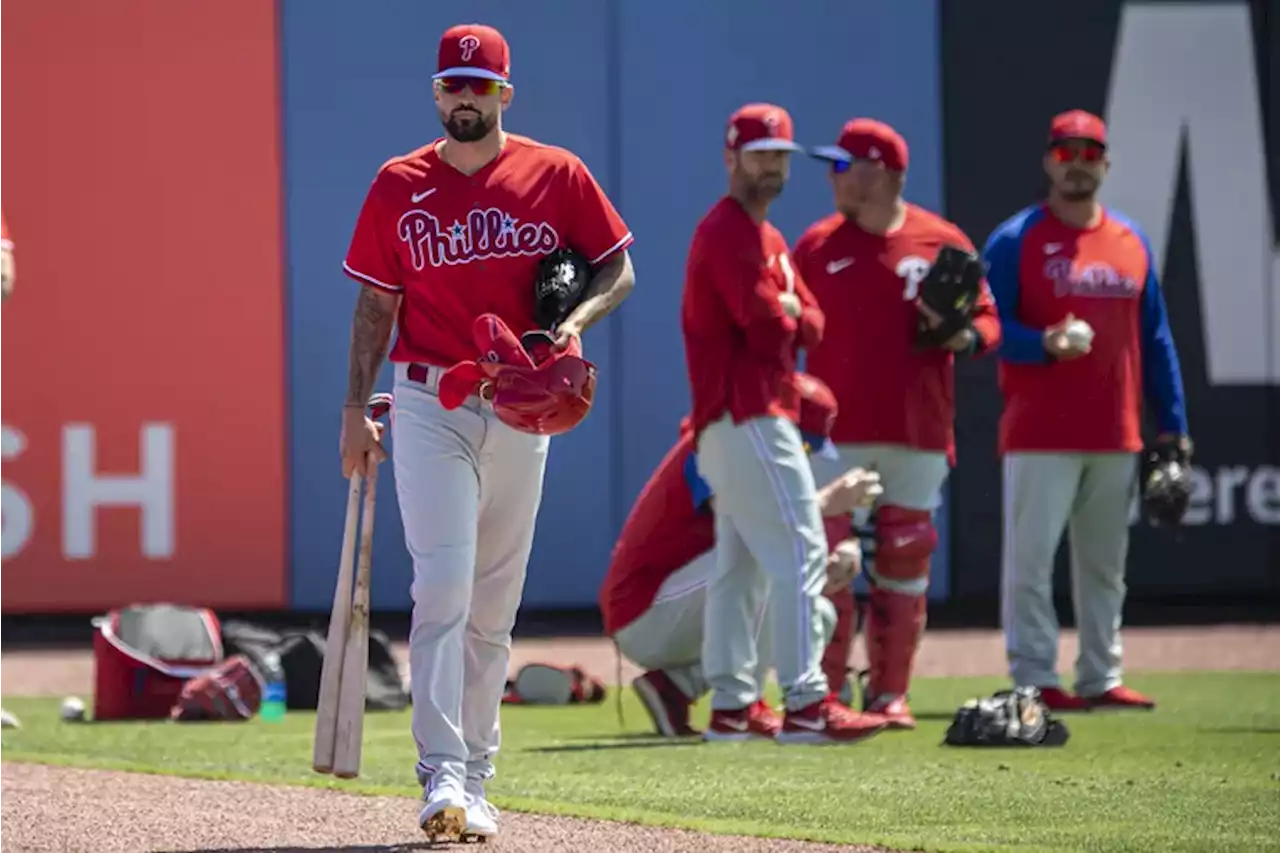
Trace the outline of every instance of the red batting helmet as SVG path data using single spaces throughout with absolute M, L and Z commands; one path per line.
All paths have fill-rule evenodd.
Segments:
M 575 337 L 564 350 L 554 350 L 551 336 L 544 332 L 529 332 L 519 342 L 501 319 L 491 313 L 479 316 L 473 327 L 474 339 L 483 356 L 476 362 L 463 362 L 450 369 L 442 379 L 439 391 L 441 402 L 446 408 L 456 408 L 472 392 L 491 403 L 499 420 L 516 430 L 537 435 L 553 435 L 567 432 L 579 424 L 591 410 L 597 380 L 596 367 L 582 357 L 580 341 Z
M 566 349 L 553 354 L 535 368 L 507 367 L 500 370 L 493 380 L 492 403 L 496 415 L 501 421 L 514 429 L 533 434 L 554 435 L 569 431 L 584 419 L 592 407 L 597 379 L 595 366 L 581 357 L 579 347 L 572 345 Z

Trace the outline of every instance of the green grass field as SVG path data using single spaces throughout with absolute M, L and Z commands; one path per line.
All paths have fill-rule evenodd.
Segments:
M 648 720 L 630 692 L 625 697 L 627 732 L 619 731 L 612 695 L 604 705 L 581 708 L 504 708 L 504 744 L 490 793 L 499 808 L 622 820 L 720 832 L 872 844 L 931 851 L 1280 851 L 1280 674 L 1198 673 L 1134 676 L 1129 683 L 1158 697 L 1158 711 L 1080 715 L 1065 718 L 1073 736 L 1065 748 L 1040 750 L 956 749 L 938 745 L 954 709 L 967 698 L 1003 687 L 1001 679 L 922 679 L 913 686 L 912 706 L 923 719 L 916 732 L 888 732 L 865 744 L 842 748 L 665 741 L 643 734 Z M 3 759 L 205 777 L 333 787 L 363 792 L 417 796 L 407 712 L 367 715 L 362 778 L 347 784 L 310 771 L 312 715 L 297 713 L 276 724 L 62 724 L 57 700 L 8 698 L 3 703 L 23 721 L 23 728 L 3 733 Z M 708 711 L 700 707 L 695 721 L 704 722 Z

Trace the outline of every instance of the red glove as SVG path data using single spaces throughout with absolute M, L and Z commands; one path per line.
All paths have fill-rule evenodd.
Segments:
M 170 713 L 170 719 L 178 721 L 220 720 L 243 721 L 252 718 L 260 709 L 264 688 L 262 678 L 248 659 L 242 655 L 235 655 L 186 683 Z

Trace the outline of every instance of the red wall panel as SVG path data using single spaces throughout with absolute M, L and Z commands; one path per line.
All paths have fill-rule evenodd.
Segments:
M 175 600 L 221 607 L 279 607 L 286 603 L 283 364 L 283 293 L 276 7 L 268 0 L 12 0 L 4 4 L 2 28 L 2 149 L 0 199 L 15 245 L 17 276 L 14 294 L 3 306 L 3 611 L 92 611 L 135 600 Z

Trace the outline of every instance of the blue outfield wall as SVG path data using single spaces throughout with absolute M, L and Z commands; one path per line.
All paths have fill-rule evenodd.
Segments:
M 685 253 L 694 224 L 726 188 L 719 152 L 724 120 L 745 101 L 770 100 L 790 110 L 803 143 L 832 142 L 844 120 L 859 113 L 885 119 L 903 131 L 912 148 L 908 198 L 937 210 L 943 207 L 936 0 L 899 0 L 892 4 L 801 0 L 786 13 L 770 0 L 738 0 L 731 16 L 718 4 L 565 0 L 537 4 L 490 0 L 468 4 L 465 18 L 497 25 L 511 41 L 516 98 L 505 119 L 507 129 L 574 150 L 594 172 L 636 234 L 637 289 L 619 313 L 586 334 L 585 348 L 602 372 L 596 408 L 578 430 L 553 440 L 540 519 L 524 597 L 526 608 L 592 606 L 618 531 L 637 493 L 672 441 L 689 401 L 678 315 Z M 292 601 L 297 610 L 323 610 L 330 605 L 346 494 L 335 452 L 355 287 L 339 270 L 359 207 L 379 164 L 440 135 L 429 83 L 440 32 L 463 19 L 450 7 L 407 0 L 354 4 L 340 0 L 281 0 L 287 238 Z M 411 564 L 405 552 L 391 465 L 381 470 L 372 595 L 375 609 L 408 609 Z M 829 191 L 821 165 L 800 157 L 772 218 L 791 241 L 829 209 Z M 946 506 L 937 514 L 943 540 L 934 562 L 934 598 L 948 592 Z M 389 367 L 378 386 L 390 387 Z

